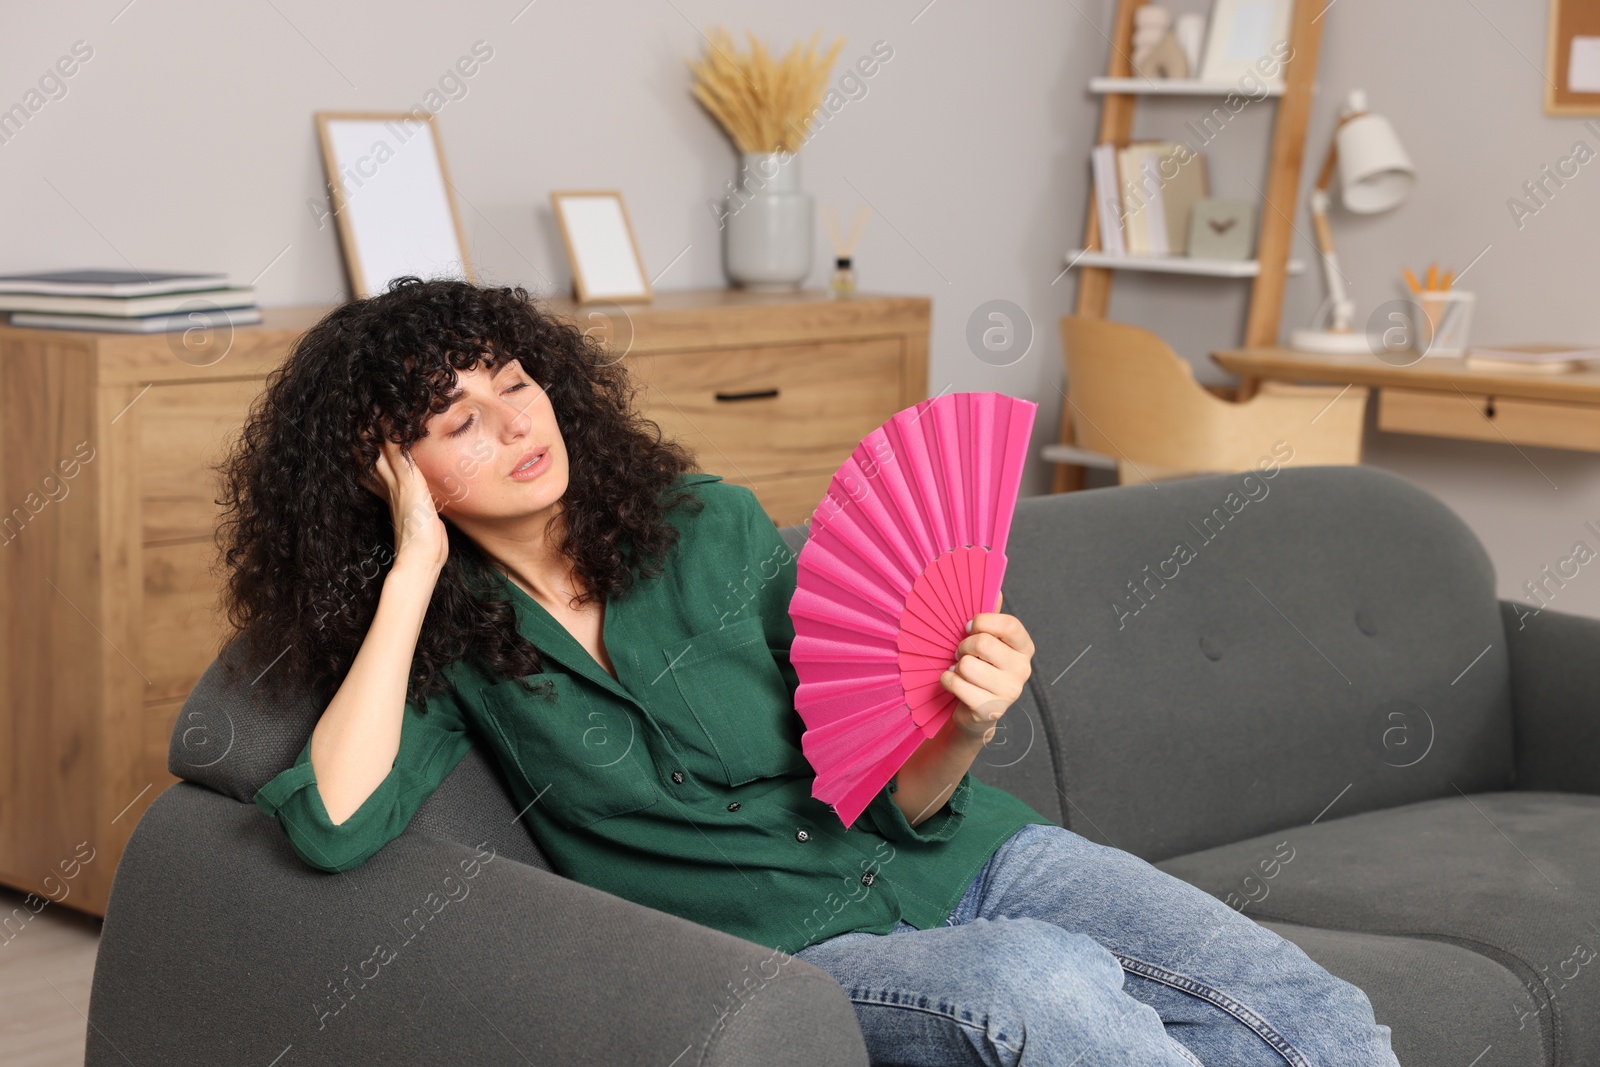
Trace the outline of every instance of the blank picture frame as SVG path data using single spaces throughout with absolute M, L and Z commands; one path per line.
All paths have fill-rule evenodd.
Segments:
M 551 193 L 551 201 L 570 263 L 576 299 L 580 303 L 603 300 L 622 302 L 648 302 L 654 297 L 620 191 L 558 191 Z
M 384 292 L 393 278 L 409 274 L 426 279 L 451 278 L 474 281 L 473 270 L 452 191 L 434 115 L 418 108 L 410 112 L 315 112 L 325 173 L 351 291 L 358 300 Z
M 1551 0 L 1548 17 L 1548 38 L 1545 71 L 1544 113 L 1548 115 L 1565 116 L 1585 116 L 1600 115 L 1600 5 L 1591 0 Z
M 1199 79 L 1209 83 L 1234 83 L 1248 74 L 1260 77 L 1253 69 L 1263 58 L 1274 59 L 1273 48 L 1279 42 L 1287 41 L 1293 0 L 1215 0 L 1202 57 Z M 1270 80 L 1274 84 L 1281 83 L 1281 76 Z

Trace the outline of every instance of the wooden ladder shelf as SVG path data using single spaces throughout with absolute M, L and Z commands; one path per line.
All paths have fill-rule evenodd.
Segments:
M 1319 0 L 1294 0 L 1289 35 L 1291 51 L 1282 71 L 1282 91 L 1266 98 L 1277 98 L 1265 200 L 1259 211 L 1257 258 L 1243 340 L 1243 347 L 1269 346 L 1277 342 L 1307 130 L 1310 118 L 1324 6 Z M 1097 143 L 1126 146 L 1131 138 L 1138 95 L 1131 59 L 1135 11 L 1145 0 L 1119 0 L 1108 70 L 1110 79 L 1133 79 L 1110 84 L 1132 90 L 1104 92 Z M 1079 267 L 1076 315 L 1099 318 L 1107 316 L 1114 267 L 1097 265 Z M 1069 462 L 1057 462 L 1053 492 L 1082 489 L 1086 467 Z M 1090 254 L 1102 249 L 1092 180 L 1084 249 Z M 1058 440 L 1061 445 L 1073 445 L 1071 409 L 1064 399 Z

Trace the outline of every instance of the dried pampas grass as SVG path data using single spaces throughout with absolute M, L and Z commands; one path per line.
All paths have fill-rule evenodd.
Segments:
M 720 26 L 707 35 L 709 48 L 705 59 L 687 61 L 694 75 L 693 94 L 722 126 L 742 153 L 796 152 L 806 139 L 812 117 L 823 97 L 828 75 L 845 39 L 838 38 L 824 56 L 816 54 L 816 45 L 820 30 L 803 49 L 798 42 L 776 63 L 763 43 L 746 30 L 751 50 L 742 56 L 737 53 L 731 36 Z

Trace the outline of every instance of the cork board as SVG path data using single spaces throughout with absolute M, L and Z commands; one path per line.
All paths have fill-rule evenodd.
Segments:
M 1600 0 L 1551 0 L 1549 12 L 1548 41 L 1545 78 L 1545 113 L 1552 115 L 1600 115 L 1600 45 Z M 1574 73 L 1578 77 L 1577 89 L 1573 84 Z

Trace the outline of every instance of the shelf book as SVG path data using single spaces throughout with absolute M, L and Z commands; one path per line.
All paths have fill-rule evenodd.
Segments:
M 1092 150 L 1091 161 L 1103 250 L 1109 254 L 1140 256 L 1186 256 L 1193 205 L 1209 195 L 1205 158 L 1184 144 L 1158 141 L 1139 141 L 1120 148 L 1111 144 L 1099 144 Z

